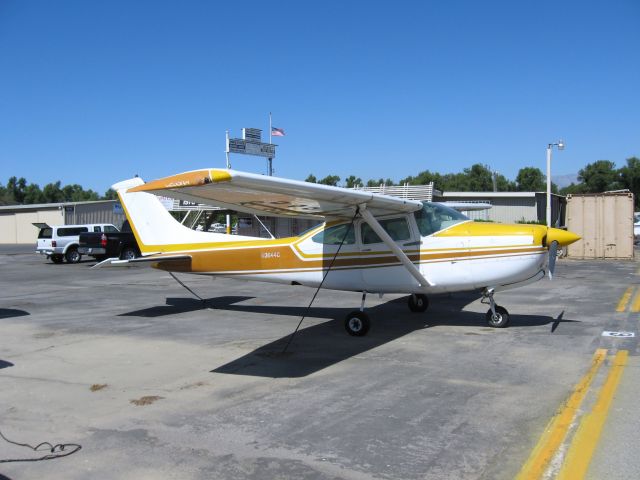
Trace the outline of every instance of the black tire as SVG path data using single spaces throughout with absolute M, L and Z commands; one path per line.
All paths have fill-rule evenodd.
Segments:
M 56 264 L 60 264 L 63 263 L 64 259 L 63 255 L 59 254 L 55 254 L 50 256 L 50 258 L 52 262 Z
M 80 262 L 82 257 L 80 253 L 78 252 L 76 248 L 69 248 L 65 254 L 65 258 L 68 263 L 78 263 Z
M 369 330 L 370 326 L 370 321 L 368 315 L 363 312 L 359 311 L 351 311 L 345 318 L 344 326 L 347 332 L 348 333 L 353 336 L 362 336 L 366 335 Z
M 408 299 L 408 306 L 411 312 L 415 312 L 418 313 L 423 312 L 427 310 L 429 306 L 429 301 L 427 296 L 423 294 L 417 294 L 415 295 L 410 295 Z
M 496 315 L 494 316 L 490 308 L 487 312 L 486 317 L 487 324 L 491 327 L 496 328 L 505 328 L 509 323 L 510 317 L 508 311 L 504 307 L 496 305 L 495 307 Z
M 120 260 L 131 260 L 136 258 L 139 256 L 138 253 L 135 248 L 128 246 L 127 246 L 122 249 L 120 256 Z

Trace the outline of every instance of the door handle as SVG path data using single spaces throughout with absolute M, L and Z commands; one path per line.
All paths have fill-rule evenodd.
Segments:
M 364 252 L 368 252 L 371 251 L 371 248 L 367 248 L 369 249 L 363 249 L 360 251 Z
M 411 242 L 408 242 L 403 244 L 403 246 L 411 246 L 420 245 L 423 243 L 420 241 L 415 241 Z

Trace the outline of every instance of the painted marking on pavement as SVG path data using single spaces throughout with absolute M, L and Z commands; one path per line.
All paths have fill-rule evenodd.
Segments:
M 606 337 L 627 338 L 631 338 L 635 337 L 635 332 L 621 331 L 602 331 L 602 336 Z
M 607 349 L 598 349 L 594 354 L 590 369 L 575 387 L 569 398 L 560 408 L 546 427 L 543 434 L 517 476 L 515 480 L 536 480 L 541 478 L 564 439 L 595 375 L 606 357 Z
M 598 399 L 591 412 L 585 415 L 582 419 L 567 454 L 566 459 L 558 475 L 558 480 L 575 480 L 584 478 L 597 444 L 609 411 L 615 393 L 618 386 L 627 361 L 628 351 L 622 349 L 616 355 L 606 380 L 600 392 Z
M 616 310 L 618 312 L 624 312 L 631 297 L 632 293 L 634 289 L 634 286 L 629 286 L 625 291 L 619 301 Z
M 631 306 L 631 312 L 640 312 L 640 288 L 636 293 L 635 297 Z

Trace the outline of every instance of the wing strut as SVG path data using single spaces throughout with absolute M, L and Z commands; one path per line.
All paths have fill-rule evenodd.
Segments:
M 399 247 L 382 227 L 373 215 L 366 209 L 366 205 L 364 204 L 360 206 L 360 213 L 363 218 L 371 227 L 374 231 L 391 250 L 406 268 L 411 275 L 417 280 L 421 287 L 432 286 L 436 286 L 423 276 L 419 270 Z

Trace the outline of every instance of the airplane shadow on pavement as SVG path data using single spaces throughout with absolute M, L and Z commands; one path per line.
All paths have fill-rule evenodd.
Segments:
M 291 378 L 304 377 L 347 359 L 395 340 L 415 331 L 442 325 L 487 328 L 484 313 L 462 311 L 463 307 L 478 299 L 477 295 L 463 295 L 430 297 L 432 306 L 424 313 L 411 313 L 407 306 L 407 296 L 365 310 L 371 318 L 372 326 L 366 337 L 351 337 L 344 331 L 343 318 L 352 309 L 319 307 L 310 309 L 308 317 L 332 319 L 330 321 L 304 328 L 304 322 L 284 354 L 283 350 L 290 338 L 289 334 L 211 371 L 217 373 L 278 378 Z M 276 315 L 287 315 L 300 318 L 306 311 L 306 307 L 285 307 L 229 304 L 219 309 Z M 554 324 L 557 328 L 558 322 L 573 322 L 573 320 L 562 320 L 562 313 L 557 319 L 547 316 L 523 315 L 511 314 L 510 328 L 529 327 Z
M 243 296 L 224 296 L 200 300 L 193 298 L 170 297 L 166 299 L 166 305 L 155 306 L 120 314 L 117 316 L 125 316 L 146 317 L 151 318 L 190 312 L 207 309 L 209 308 L 214 309 L 218 308 L 223 309 L 232 304 L 252 299 L 255 297 Z
M 0 319 L 17 317 L 30 315 L 30 313 L 23 310 L 17 309 L 12 309 L 0 308 Z

